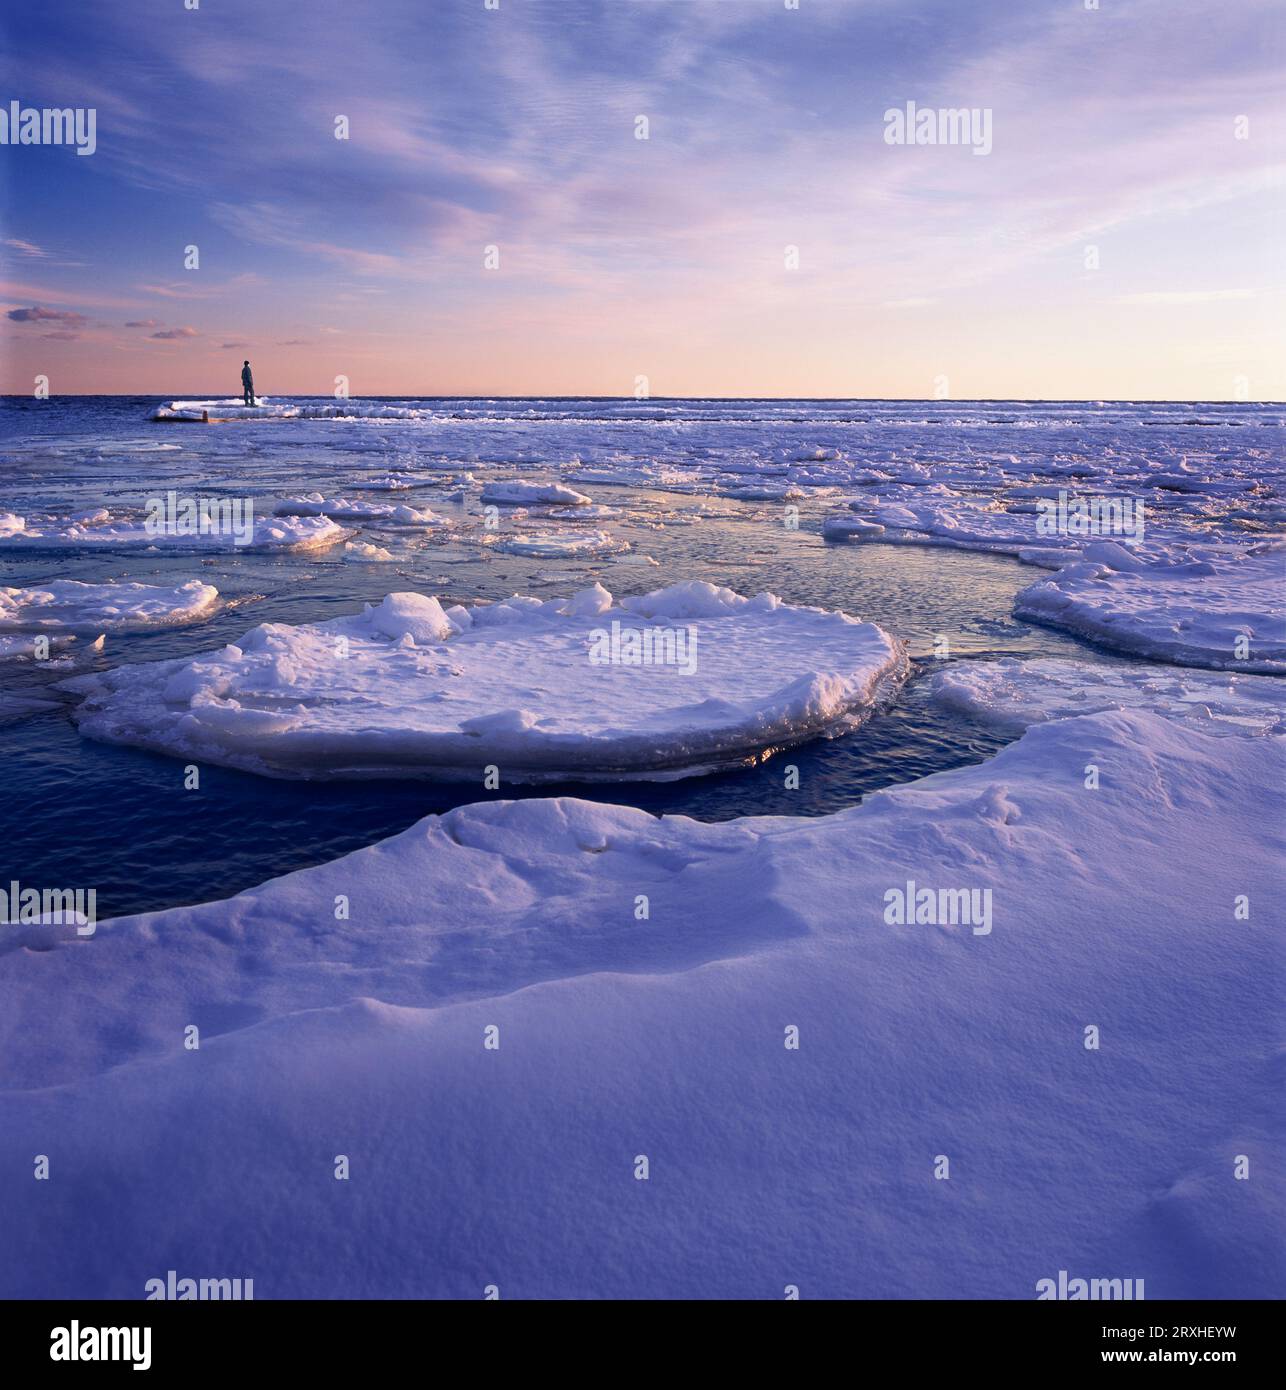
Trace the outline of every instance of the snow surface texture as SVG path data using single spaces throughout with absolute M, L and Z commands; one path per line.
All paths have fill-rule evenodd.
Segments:
M 254 1278 L 255 1297 L 482 1297 L 658 1297 L 837 1298 L 1034 1298 L 1038 1280 L 1059 1276 L 1144 1279 L 1147 1299 L 1286 1295 L 1278 1085 L 1282 950 L 1270 926 L 1280 890 L 1282 739 L 1244 734 L 1216 737 L 1137 708 L 1040 723 L 991 761 L 872 796 L 855 809 L 819 819 L 776 817 L 711 824 L 564 799 L 467 806 L 337 861 L 277 879 L 228 901 L 113 921 L 78 939 L 72 927 L 11 929 L 0 985 L 0 1162 L 13 1174 L 48 1154 L 50 1182 L 0 1184 L 0 1295 L 137 1298 L 163 1272 Z M 887 923 L 886 895 L 907 883 L 993 892 L 992 929 Z M 1097 790 L 1083 782 L 1091 758 L 1105 770 Z M 1236 896 L 1249 896 L 1251 920 L 1234 919 Z M 188 1025 L 202 1029 L 199 1051 L 183 1047 Z
M 788 606 L 769 593 L 748 599 L 705 583 L 688 581 L 619 603 L 599 584 L 567 600 L 515 597 L 498 604 L 444 610 L 432 596 L 396 592 L 357 616 L 297 627 L 271 623 L 253 629 L 238 644 L 196 658 L 132 665 L 74 679 L 66 687 L 86 697 L 74 714 L 83 735 L 288 777 L 438 777 L 482 781 L 485 766 L 495 764 L 503 780 L 675 777 L 743 763 L 811 737 L 851 728 L 890 692 L 907 670 L 902 646 L 877 627 L 837 612 Z M 661 633 L 652 650 L 669 659 L 651 664 L 612 664 L 612 625 L 636 636 Z
M 933 676 L 933 697 L 972 716 L 1017 731 L 1041 721 L 1116 709 L 1141 708 L 1164 713 L 1169 719 L 1194 722 L 1210 734 L 1252 731 L 1286 733 L 1286 682 L 1266 676 L 1175 671 L 1147 663 L 1092 663 L 1046 659 L 1022 660 L 1007 658 L 999 660 L 954 662 Z
M 1104 542 L 1086 548 L 1082 563 L 1071 565 L 1018 593 L 1014 607 L 1016 616 L 1065 629 L 1125 652 L 1186 665 L 1253 672 L 1286 673 L 1286 546 L 1262 545 L 1240 553 L 1212 549 L 1186 548 L 1151 562 L 1114 543 Z
M 194 580 L 168 586 L 126 582 L 87 583 L 61 580 L 30 588 L 0 587 L 0 631 L 99 633 L 109 631 L 133 631 L 162 626 L 176 626 L 203 621 L 217 611 L 219 594 L 216 587 Z

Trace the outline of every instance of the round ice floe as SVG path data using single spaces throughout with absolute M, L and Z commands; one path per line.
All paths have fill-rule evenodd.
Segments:
M 1007 729 L 1020 730 L 1034 723 L 1116 709 L 1144 709 L 1185 721 L 1197 721 L 1206 732 L 1262 732 L 1286 728 L 1286 690 L 1277 677 L 1232 673 L 1216 675 L 1193 671 L 1174 672 L 1148 663 L 1127 662 L 1095 663 L 1068 660 L 1007 658 L 995 661 L 960 661 L 936 673 L 931 686 L 936 701 Z
M 55 631 L 84 632 L 126 631 L 194 623 L 208 618 L 218 607 L 219 592 L 214 586 L 194 580 L 175 585 L 152 585 L 130 582 L 85 583 L 69 580 L 59 580 L 28 588 L 0 587 L 0 630 L 39 632 Z
M 1020 591 L 1014 602 L 1015 615 L 1073 632 L 1121 651 L 1185 665 L 1263 673 L 1286 673 L 1286 546 L 1258 546 L 1242 551 L 1176 547 L 1150 559 L 1138 556 L 1112 541 L 1087 546 L 1081 561 Z
M 822 609 L 793 607 L 766 593 L 752 599 L 694 581 L 618 602 L 599 584 L 563 601 L 516 597 L 497 604 L 445 609 L 429 595 L 394 594 L 356 616 L 296 627 L 272 623 L 252 630 L 237 645 L 191 659 L 128 666 L 66 683 L 85 698 L 74 716 L 86 736 L 292 778 L 424 777 L 480 779 L 487 764 L 498 767 L 501 780 L 669 778 L 747 762 L 807 738 L 854 727 L 906 673 L 901 644 L 874 625 Z

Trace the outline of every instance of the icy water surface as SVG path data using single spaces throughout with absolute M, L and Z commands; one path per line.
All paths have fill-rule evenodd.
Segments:
M 1251 406 L 1164 405 L 1132 407 L 1016 403 L 468 401 L 396 402 L 369 418 L 272 420 L 206 426 L 149 424 L 156 399 L 75 398 L 44 403 L 5 401 L 0 469 L 0 512 L 135 511 L 163 492 L 254 497 L 259 515 L 281 496 L 312 491 L 424 506 L 459 524 L 450 536 L 395 536 L 376 528 L 356 536 L 394 550 L 395 564 L 351 565 L 335 550 L 316 556 L 233 553 L 201 557 L 142 553 L 0 553 L 0 584 L 27 585 L 53 579 L 167 581 L 198 578 L 217 586 L 229 606 L 208 622 L 176 630 L 108 637 L 100 666 L 187 655 L 223 646 L 262 621 L 307 622 L 350 613 L 396 589 L 416 589 L 451 603 L 529 594 L 562 597 L 597 580 L 619 597 L 690 578 L 846 611 L 901 635 L 920 662 L 898 703 L 849 736 L 813 743 L 741 771 L 674 782 L 501 788 L 392 782 L 287 782 L 205 765 L 199 791 L 184 791 L 181 761 L 80 739 L 64 709 L 0 725 L 5 756 L 0 822 L 4 880 L 96 887 L 102 917 L 226 896 L 281 873 L 330 859 L 404 828 L 425 814 L 478 800 L 564 793 L 711 820 L 754 814 L 823 815 L 854 804 L 875 789 L 986 758 L 1005 740 L 927 702 L 923 677 L 944 634 L 953 659 L 1004 654 L 1113 659 L 1078 642 L 1012 619 L 1012 598 L 1037 572 L 1006 557 L 929 547 L 825 544 L 819 526 L 836 497 L 807 494 L 793 530 L 782 501 L 736 501 L 700 488 L 674 492 L 629 485 L 575 485 L 623 514 L 601 525 L 633 546 L 629 555 L 591 560 L 520 559 L 477 543 L 482 516 L 477 486 L 432 483 L 390 496 L 352 490 L 364 476 L 406 468 L 494 477 L 558 477 L 583 468 L 635 468 L 642 459 L 681 469 L 729 466 L 776 475 L 783 455 L 840 448 L 849 458 L 943 460 L 984 473 L 999 460 L 1038 479 L 1050 460 L 1183 447 L 1235 460 L 1263 446 L 1280 425 L 1280 410 Z M 26 691 L 70 672 L 0 665 L 0 688 Z M 799 790 L 783 788 L 786 765 L 799 768 Z

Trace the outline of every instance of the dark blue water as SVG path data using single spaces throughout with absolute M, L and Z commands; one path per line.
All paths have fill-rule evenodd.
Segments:
M 100 917 L 223 897 L 284 872 L 324 861 L 403 829 L 426 814 L 485 799 L 568 794 L 714 821 L 749 814 L 823 815 L 853 804 L 875 789 L 987 758 L 1005 739 L 929 702 L 924 678 L 936 640 L 946 635 L 952 659 L 1035 653 L 1112 661 L 1072 640 L 1013 620 L 1012 595 L 1038 574 L 1008 558 L 922 547 L 825 545 L 818 530 L 832 499 L 805 500 L 798 530 L 787 530 L 778 504 L 728 504 L 732 515 L 689 524 L 667 524 L 696 498 L 610 487 L 594 489 L 594 499 L 629 509 L 610 530 L 633 543 L 634 557 L 586 563 L 525 560 L 446 542 L 426 544 L 394 565 L 346 565 L 333 553 L 314 558 L 236 554 L 197 559 L 152 554 L 16 555 L 0 552 L 0 584 L 22 585 L 52 578 L 166 580 L 201 577 L 237 606 L 196 627 L 109 639 L 99 665 L 152 660 L 217 648 L 263 621 L 306 622 L 348 613 L 394 589 L 420 589 L 453 603 L 530 592 L 546 599 L 599 580 L 618 596 L 693 577 L 873 619 L 904 638 L 919 662 L 898 702 L 852 734 L 792 750 L 753 768 L 675 782 L 542 786 L 536 789 L 386 782 L 286 782 L 205 765 L 199 791 L 185 791 L 180 760 L 80 739 L 64 709 L 0 726 L 4 793 L 0 800 L 0 880 L 97 887 Z M 271 497 L 301 491 L 340 492 L 364 471 L 444 458 L 461 464 L 496 455 L 600 464 L 647 455 L 678 466 L 713 453 L 835 441 L 852 451 L 854 430 L 872 448 L 921 448 L 900 403 L 887 407 L 892 424 L 849 401 L 843 424 L 801 403 L 667 403 L 662 417 L 626 402 L 624 422 L 595 403 L 494 402 L 435 405 L 431 422 L 270 422 L 216 426 L 152 426 L 145 421 L 154 400 L 91 399 L 7 404 L 0 469 L 0 510 L 129 508 L 167 487 Z M 967 450 L 1042 453 L 1073 448 L 1063 406 L 1054 422 L 1015 433 L 1012 412 L 977 406 Z M 61 673 L 0 663 L 0 690 L 47 688 Z M 430 488 L 397 496 L 463 522 L 471 509 Z M 799 789 L 784 787 L 786 765 L 799 768 Z

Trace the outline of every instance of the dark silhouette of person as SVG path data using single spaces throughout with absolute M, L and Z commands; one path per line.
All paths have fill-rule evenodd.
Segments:
M 252 406 L 256 404 L 254 392 L 253 379 L 248 360 L 243 363 L 241 378 L 243 389 L 243 399 L 245 404 Z

